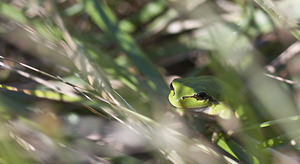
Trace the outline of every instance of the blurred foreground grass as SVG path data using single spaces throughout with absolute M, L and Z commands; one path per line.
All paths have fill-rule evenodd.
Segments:
M 1 79 L 0 106 L 0 163 L 154 163 L 300 163 L 299 138 L 300 134 L 299 123 L 299 85 L 299 59 L 300 46 L 299 23 L 300 13 L 298 9 L 299 1 L 295 0 L 262 1 L 224 0 L 209 1 L 197 0 L 166 1 L 162 0 L 132 0 L 128 1 L 114 0 L 105 1 L 101 0 L 55 0 L 5 0 L 0 2 L 0 75 Z M 230 96 L 239 107 L 233 111 L 238 117 L 227 121 L 208 122 L 199 118 L 188 118 L 175 111 L 168 102 L 168 83 L 177 76 L 183 77 L 209 75 L 218 77 L 233 87 L 233 93 L 221 93 L 225 96 Z

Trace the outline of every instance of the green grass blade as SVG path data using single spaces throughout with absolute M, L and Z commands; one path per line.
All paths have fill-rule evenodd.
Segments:
M 281 12 L 274 4 L 271 0 L 253 0 L 261 7 L 276 21 L 283 27 L 287 28 L 291 33 L 297 40 L 300 40 L 300 33 L 299 26 L 296 21 L 290 19 Z
M 15 8 L 8 4 L 4 2 L 0 2 L 0 14 L 2 14 L 7 17 L 14 20 L 19 22 L 22 23 L 27 23 L 27 19 L 24 15 L 24 14 L 19 11 Z
M 113 13 L 106 4 L 102 1 L 92 0 L 94 1 L 84 1 L 86 11 L 100 28 L 105 32 L 109 33 L 122 50 L 124 51 L 142 74 L 146 77 L 151 88 L 158 92 L 162 92 L 165 96 L 168 91 L 166 84 L 159 73 L 136 43 L 132 37 L 127 33 L 121 30 L 119 27 L 118 21 Z

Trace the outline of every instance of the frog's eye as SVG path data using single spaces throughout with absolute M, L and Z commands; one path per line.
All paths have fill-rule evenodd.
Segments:
M 205 92 L 200 92 L 192 96 L 198 100 L 207 100 L 212 103 L 216 105 L 220 103 L 219 102 L 213 98 L 213 97 L 209 95 Z
M 203 100 L 210 99 L 210 96 L 205 92 L 200 92 L 194 95 L 194 97 L 198 100 Z
M 197 100 L 209 100 L 212 98 L 205 92 L 200 92 L 198 93 L 197 93 L 191 96 L 183 96 L 182 99 L 189 98 L 195 98 Z

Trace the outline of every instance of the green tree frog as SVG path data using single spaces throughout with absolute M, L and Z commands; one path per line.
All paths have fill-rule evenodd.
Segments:
M 203 76 L 201 77 L 195 77 L 181 78 L 175 79 L 171 82 L 170 87 L 170 93 L 168 97 L 170 103 L 175 107 L 182 110 L 189 112 L 204 112 L 210 115 L 218 115 L 222 118 L 229 119 L 231 111 L 229 107 L 224 103 L 224 99 L 223 94 L 226 94 L 226 92 L 230 92 L 229 86 L 220 80 L 216 78 L 209 76 Z

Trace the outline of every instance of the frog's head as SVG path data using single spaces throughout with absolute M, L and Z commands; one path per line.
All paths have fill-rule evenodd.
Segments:
M 213 105 L 219 104 L 218 103 L 207 91 L 204 87 L 200 89 L 199 90 L 199 87 L 196 87 L 202 84 L 197 81 L 195 84 L 196 86 L 192 86 L 194 85 L 192 79 L 189 79 L 188 83 L 182 79 L 176 79 L 171 82 L 170 87 L 170 93 L 168 98 L 171 104 L 177 108 L 188 109 L 195 109 L 199 110 L 204 109 Z

